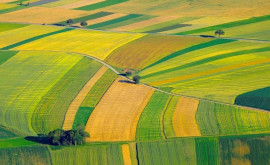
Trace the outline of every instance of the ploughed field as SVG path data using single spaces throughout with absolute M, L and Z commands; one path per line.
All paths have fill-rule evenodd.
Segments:
M 229 164 L 236 165 L 243 164 L 268 165 L 270 161 L 270 94 L 269 89 L 270 61 L 269 2 L 260 0 L 256 2 L 230 1 L 213 2 L 208 0 L 179 2 L 175 0 L 142 1 L 138 0 L 96 0 L 92 1 L 80 0 L 36 0 L 27 5 L 18 5 L 19 1 L 11 0 L 0 1 L 0 164 L 125 164 Z M 52 146 L 35 142 L 32 137 L 47 133 L 58 128 L 66 130 L 75 129 L 82 124 L 90 135 L 82 146 Z M 124 70 L 130 70 L 141 77 L 139 84 L 134 84 L 131 76 L 123 76 Z M 226 37 L 216 38 L 211 36 L 218 29 L 223 29 Z M 86 21 L 88 25 L 80 29 L 81 21 Z M 74 19 L 71 25 L 66 24 L 66 19 Z

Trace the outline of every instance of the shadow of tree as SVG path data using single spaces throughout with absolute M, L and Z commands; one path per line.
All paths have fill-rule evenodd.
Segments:
M 48 138 L 49 137 L 43 136 L 28 136 L 23 139 L 25 139 L 29 141 L 35 142 L 43 144 L 50 144 Z
M 134 84 L 134 82 L 129 80 L 119 80 L 119 82 L 123 83 L 127 83 Z

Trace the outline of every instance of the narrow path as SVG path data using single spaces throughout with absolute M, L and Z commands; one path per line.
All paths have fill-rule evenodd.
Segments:
M 165 91 L 162 90 L 156 87 L 154 87 L 144 83 L 140 83 L 140 84 L 148 87 L 160 92 L 174 96 L 180 97 L 191 98 L 197 99 L 199 100 L 206 101 L 214 103 L 222 104 L 236 107 L 245 108 L 247 109 L 270 113 L 269 111 L 261 109 L 250 107 L 237 105 L 221 102 L 210 100 L 207 99 L 190 96 L 187 96 L 179 94 L 169 92 Z M 54 52 L 67 53 L 71 53 L 81 55 L 88 58 L 95 60 L 100 63 L 104 65 L 110 69 L 115 73 L 121 77 L 127 80 L 131 80 L 130 79 L 124 76 L 123 76 L 115 69 L 110 65 L 103 61 L 87 54 L 74 52 L 64 51 L 59 51 L 41 50 L 29 50 L 17 49 L 12 51 L 23 51 L 36 52 L 40 51 L 47 52 Z M 0 50 L 1 51 L 11 51 L 9 50 Z
M 146 34 L 153 35 L 170 36 L 184 36 L 188 37 L 205 38 L 198 35 L 188 35 L 181 34 L 183 35 L 170 34 L 152 33 L 133 32 L 125 31 L 121 31 L 105 30 L 95 29 L 91 29 L 80 27 L 65 26 L 61 26 L 50 24 L 44 24 L 46 25 L 36 23 L 32 23 L 16 22 L 6 22 L 0 21 L 0 23 L 16 23 L 20 24 L 35 25 L 51 26 L 58 27 L 69 28 L 76 29 L 80 29 L 85 30 L 106 32 L 120 33 L 135 34 Z M 218 38 L 214 37 L 214 39 L 218 39 L 235 40 L 242 41 L 253 42 L 257 42 L 270 43 L 270 39 L 269 41 L 267 40 L 250 39 L 246 38 L 238 38 L 226 37 Z

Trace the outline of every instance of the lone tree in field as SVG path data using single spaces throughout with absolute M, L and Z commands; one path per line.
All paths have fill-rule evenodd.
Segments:
M 79 145 L 84 143 L 86 138 L 91 136 L 86 132 L 85 132 L 83 127 L 79 127 L 79 128 L 73 130 L 69 130 L 65 131 L 61 129 L 57 129 L 53 131 L 49 132 L 48 137 L 47 135 L 49 143 L 53 145 Z
M 141 77 L 137 75 L 138 76 L 134 76 L 133 79 L 134 83 L 137 84 L 141 81 L 140 80 Z
M 69 25 L 70 25 L 74 23 L 75 22 L 71 19 L 69 19 L 65 22 Z
M 220 30 L 215 31 L 215 35 L 219 35 L 219 39 L 220 37 L 220 35 L 224 35 L 225 33 L 222 29 L 218 29 Z
M 82 26 L 87 26 L 89 24 L 85 21 L 84 21 L 79 24 Z

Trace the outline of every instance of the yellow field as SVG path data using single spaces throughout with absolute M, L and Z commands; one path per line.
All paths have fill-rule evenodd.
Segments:
M 176 136 L 180 137 L 193 136 L 201 136 L 200 131 L 197 124 L 195 114 L 196 116 L 197 109 L 199 102 L 199 100 L 191 98 L 189 98 L 181 97 L 178 102 L 176 106 L 176 108 L 173 115 L 173 125 Z
M 241 17 L 249 17 L 265 15 L 269 14 L 269 9 L 270 1 L 261 0 L 253 1 L 245 2 L 247 1 L 223 0 L 215 1 L 211 0 L 197 1 L 190 1 L 168 0 L 148 0 L 140 1 L 136 0 L 132 0 L 127 2 L 105 8 L 103 10 L 115 12 L 132 13 L 139 13 L 152 15 L 167 16 L 207 16 L 236 17 L 234 16 Z
M 62 8 L 62 6 L 67 5 L 71 3 L 74 3 L 82 0 L 58 0 L 50 3 L 46 3 L 42 5 L 39 6 L 44 7 L 55 7 Z
M 91 20 L 85 21 L 89 24 L 87 25 L 91 25 L 107 21 L 121 17 L 125 16 L 128 14 L 119 13 L 115 13 L 113 14 L 99 18 Z M 79 25 L 79 24 L 80 23 L 76 24 Z
M 179 81 L 187 79 L 189 79 L 206 75 L 211 74 L 217 73 L 219 72 L 223 72 L 239 68 L 248 66 L 255 65 L 259 64 L 266 63 L 270 62 L 270 58 L 266 59 L 265 59 L 254 61 L 238 64 L 228 66 L 219 68 L 217 69 L 213 69 L 206 71 L 201 72 L 188 75 L 172 78 L 151 83 L 151 85 L 155 86 L 159 85 L 166 84 L 173 82 Z
M 62 8 L 69 9 L 76 8 L 92 4 L 104 1 L 106 0 L 90 0 L 92 1 L 86 0 L 77 1 L 79 0 L 76 1 L 78 2 L 70 3 L 59 7 Z
M 144 36 L 144 34 L 134 34 L 120 33 L 106 32 L 87 30 L 74 30 L 67 32 L 58 34 L 37 40 L 27 44 L 18 47 L 15 49 L 34 50 L 43 50 L 62 51 L 84 53 L 98 58 L 102 60 L 106 58 L 112 51 L 121 46 L 131 41 Z
M 0 32 L 0 48 L 16 43 L 32 37 L 39 35 L 48 33 L 62 29 L 63 28 L 57 27 L 42 26 L 36 25 L 31 25 L 20 28 L 11 30 L 2 32 Z
M 67 130 L 73 129 L 72 128 L 72 126 L 77 112 L 79 108 L 79 107 L 88 93 L 92 88 L 94 85 L 102 76 L 106 71 L 107 69 L 107 67 L 103 66 L 87 83 L 81 90 L 72 102 L 65 116 L 64 125 L 63 123 L 62 129 Z
M 11 8 L 17 6 L 13 4 L 7 4 L 1 3 L 1 0 L 0 3 L 0 10 Z
M 197 19 L 190 21 L 182 23 L 185 24 L 191 24 L 192 26 L 183 27 L 167 31 L 160 32 L 162 33 L 166 33 L 168 34 L 181 32 L 190 30 L 197 29 L 210 26 L 216 25 L 224 23 L 231 22 L 243 19 L 246 19 L 242 17 L 241 18 L 233 17 L 220 17 L 206 16 L 208 17 L 199 18 L 201 19 Z M 214 35 L 213 33 L 212 35 Z
M 132 165 L 130 153 L 129 145 L 127 144 L 123 144 L 122 147 L 122 151 L 124 163 L 124 165 Z
M 17 0 L 0 0 L 0 3 L 6 3 L 15 1 Z
M 0 21 L 6 22 L 10 22 L 29 23 L 46 23 L 46 24 L 59 22 L 74 18 L 81 17 L 89 14 L 89 12 L 87 11 L 74 10 L 62 9 L 55 8 L 35 7 L 30 7 L 32 8 L 28 8 L 7 13 L 3 14 L 0 15 Z
M 110 88 L 108 90 L 95 108 L 87 122 L 85 130 L 90 133 L 91 137 L 86 140 L 89 141 L 131 141 L 135 139 L 136 129 L 137 124 L 139 120 L 140 115 L 154 91 L 154 90 L 145 86 L 141 85 L 137 85 L 120 81 L 126 81 L 122 78 L 117 78 Z
M 176 19 L 178 17 L 169 17 L 161 16 L 163 17 L 158 17 L 150 19 L 143 21 L 138 22 L 124 26 L 118 27 L 110 30 L 119 31 L 129 31 L 133 30 L 136 31 L 136 29 L 141 29 L 141 28 L 156 24 L 172 20 Z

